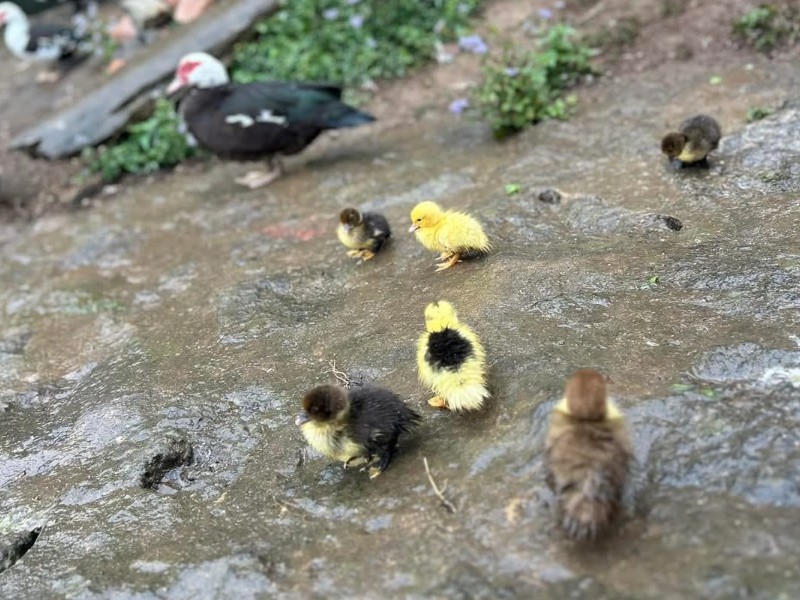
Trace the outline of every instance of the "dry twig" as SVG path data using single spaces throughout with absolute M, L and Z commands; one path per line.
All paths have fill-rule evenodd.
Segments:
M 457 511 L 456 507 L 444 496 L 444 492 L 447 486 L 447 482 L 445 482 L 443 487 L 440 489 L 435 482 L 429 468 L 428 462 L 426 457 L 423 458 L 426 474 L 433 490 L 435 494 L 442 504 L 449 512 L 454 513 Z
M 327 372 L 333 374 L 337 381 L 345 388 L 349 388 L 351 383 L 350 379 L 347 374 L 337 369 L 336 366 L 335 359 L 328 361 L 329 368 Z

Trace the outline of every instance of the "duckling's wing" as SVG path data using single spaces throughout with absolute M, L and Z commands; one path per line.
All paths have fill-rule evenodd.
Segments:
M 349 395 L 350 403 L 352 434 L 356 441 L 366 449 L 369 454 L 379 454 L 389 443 L 395 433 L 400 415 L 398 413 L 398 405 L 404 406 L 399 397 L 391 391 L 376 387 L 366 386 L 351 390 Z
M 448 213 L 445 222 L 438 230 L 437 241 L 450 252 L 461 254 L 478 251 L 483 252 L 488 250 L 489 242 L 480 225 L 477 221 L 468 215 L 457 213 Z

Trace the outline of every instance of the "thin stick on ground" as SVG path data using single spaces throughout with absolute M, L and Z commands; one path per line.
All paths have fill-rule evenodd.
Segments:
M 428 462 L 426 457 L 423 457 L 423 460 L 427 477 L 435 494 L 442 504 L 449 512 L 454 513 L 457 511 L 456 507 L 444 495 L 447 485 L 446 481 L 444 486 L 440 489 L 434 480 L 429 467 Z
M 350 379 L 347 374 L 337 369 L 336 366 L 335 359 L 328 361 L 329 368 L 328 373 L 331 373 L 344 388 L 349 388 L 351 383 Z

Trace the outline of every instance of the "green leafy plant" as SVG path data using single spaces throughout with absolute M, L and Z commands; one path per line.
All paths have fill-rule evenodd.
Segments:
M 476 101 L 481 115 L 490 125 L 496 137 L 501 138 L 521 130 L 527 126 L 549 118 L 566 118 L 577 99 L 575 95 L 564 96 L 565 90 L 579 81 L 581 77 L 592 72 L 589 48 L 577 40 L 574 29 L 565 25 L 557 24 L 544 31 L 537 51 L 522 52 L 509 46 L 505 47 L 500 58 L 490 57 L 483 63 L 483 79 L 475 91 Z
M 796 7 L 789 6 L 781 8 L 771 4 L 763 4 L 750 10 L 733 23 L 733 33 L 741 40 L 761 52 L 768 53 L 783 44 L 797 39 L 800 34 L 800 10 Z
M 775 112 L 772 108 L 761 106 L 752 106 L 747 109 L 746 119 L 748 123 L 751 123 L 765 118 L 771 115 Z
M 179 129 L 179 119 L 173 103 L 165 99 L 159 99 L 156 103 L 153 115 L 144 121 L 130 125 L 118 142 L 96 149 L 87 149 L 84 153 L 84 158 L 91 172 L 100 173 L 105 181 L 117 180 L 123 173 L 147 173 L 176 165 L 196 153 L 196 148 L 189 145 L 185 136 Z
M 255 29 L 258 35 L 256 40 L 240 44 L 235 48 L 232 69 L 234 80 L 242 82 L 254 81 L 266 78 L 302 80 L 330 81 L 346 85 L 360 85 L 374 80 L 402 77 L 413 67 L 434 57 L 437 45 L 443 39 L 451 39 L 465 30 L 470 15 L 474 14 L 482 2 L 477 0 L 283 0 L 284 8 L 277 15 L 258 24 Z

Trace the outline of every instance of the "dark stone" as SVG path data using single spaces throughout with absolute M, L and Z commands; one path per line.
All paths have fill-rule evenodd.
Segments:
M 549 188 L 539 193 L 538 198 L 541 202 L 553 205 L 561 203 L 561 194 L 554 189 Z

